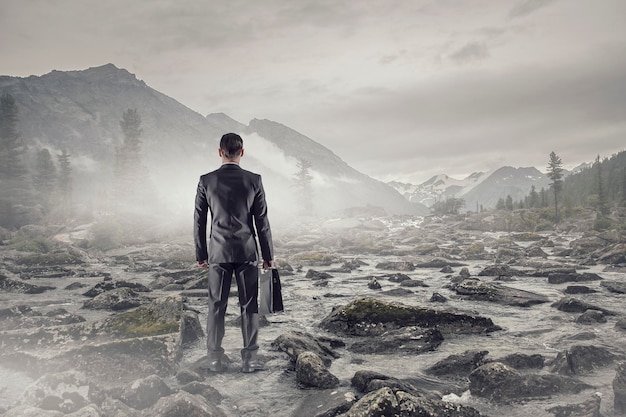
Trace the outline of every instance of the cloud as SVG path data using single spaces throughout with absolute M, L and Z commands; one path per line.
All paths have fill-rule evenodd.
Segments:
M 470 42 L 450 55 L 450 59 L 457 63 L 462 64 L 468 63 L 473 61 L 477 61 L 485 59 L 489 57 L 489 52 L 487 47 L 485 44 L 478 42 Z
M 510 10 L 509 14 L 509 18 L 515 18 L 525 16 L 530 14 L 557 1 L 558 0 L 523 0 L 518 3 Z

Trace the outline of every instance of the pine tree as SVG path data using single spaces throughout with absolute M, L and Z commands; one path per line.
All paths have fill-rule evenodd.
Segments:
M 18 108 L 15 100 L 13 96 L 7 93 L 0 96 L 0 179 L 13 180 L 20 179 L 25 175 L 26 171 L 22 159 L 25 152 L 20 136 L 17 130 L 18 114 Z
M 505 208 L 510 211 L 512 211 L 514 207 L 513 206 L 513 200 L 510 194 L 508 195 L 507 196 L 505 202 Z
M 296 189 L 296 194 L 300 201 L 299 201 L 302 213 L 310 213 L 313 211 L 312 182 L 312 176 L 310 172 L 312 165 L 310 161 L 301 157 L 297 162 L 297 166 L 298 170 L 294 176 L 294 185 Z
M 56 167 L 53 161 L 49 150 L 44 148 L 45 149 L 38 150 L 33 179 L 33 184 L 39 200 L 42 204 L 46 212 L 50 209 L 51 199 L 54 193 L 56 184 Z
M 558 223 L 559 219 L 559 214 L 558 205 L 559 195 L 562 189 L 563 179 L 562 181 L 563 173 L 562 162 L 560 156 L 559 158 L 553 150 L 550 154 L 549 164 L 547 168 L 548 170 L 547 175 L 552 181 L 550 184 L 553 190 L 554 195 L 555 217 L 555 222 Z
M 137 109 L 128 109 L 123 113 L 120 125 L 124 137 L 120 146 L 116 149 L 115 172 L 115 188 L 114 193 L 118 207 L 125 206 L 129 208 L 137 203 L 140 204 L 145 194 L 145 189 L 144 184 L 146 180 L 147 169 L 142 165 L 141 158 L 141 142 L 140 137 L 142 133 L 141 125 L 142 121 Z
M 609 206 L 607 198 L 607 194 L 605 189 L 604 180 L 604 175 L 601 161 L 598 154 L 593 167 L 596 171 L 596 185 L 595 183 L 598 198 L 597 199 L 597 209 L 599 213 L 605 216 L 609 213 Z
M 73 184 L 71 162 L 70 160 L 71 156 L 64 148 L 61 153 L 56 156 L 59 164 L 59 173 L 57 179 L 57 183 L 62 211 L 68 214 L 71 214 L 72 204 L 72 200 Z

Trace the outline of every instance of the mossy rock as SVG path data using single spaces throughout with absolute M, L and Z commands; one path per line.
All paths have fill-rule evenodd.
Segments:
M 491 319 L 478 316 L 473 316 L 419 307 L 407 306 L 400 303 L 388 302 L 368 297 L 358 297 L 347 305 L 335 310 L 321 322 L 321 327 L 332 332 L 346 335 L 361 336 L 376 336 L 390 330 L 410 326 L 416 326 L 426 328 L 436 328 L 443 333 L 484 333 L 501 329 L 494 324 Z
M 292 261 L 295 261 L 297 263 L 303 263 L 308 265 L 321 266 L 326 266 L 330 265 L 334 262 L 339 262 L 341 259 L 334 255 L 326 252 L 303 252 L 292 256 Z
M 28 266 L 46 266 L 69 265 L 75 265 L 84 263 L 84 262 L 80 255 L 76 251 L 70 250 L 62 251 L 50 253 L 40 253 L 18 257 L 15 261 L 16 264 Z
M 543 238 L 544 237 L 539 234 L 530 232 L 526 232 L 522 233 L 513 234 L 512 239 L 515 241 L 529 242 L 530 241 L 539 241 L 543 239 Z
M 173 296 L 153 301 L 151 304 L 139 307 L 133 310 L 112 316 L 104 321 L 102 329 L 124 338 L 137 337 L 154 336 L 178 332 L 180 328 L 180 322 L 182 315 L 182 302 L 180 297 Z

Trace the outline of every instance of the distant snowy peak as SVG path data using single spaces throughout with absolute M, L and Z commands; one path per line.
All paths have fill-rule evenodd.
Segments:
M 481 172 L 476 172 L 461 180 L 453 178 L 445 174 L 436 175 L 424 182 L 418 185 L 392 181 L 387 184 L 390 185 L 412 202 L 417 202 L 429 206 L 441 198 L 454 197 L 458 196 L 463 193 L 465 189 L 470 188 L 482 178 L 485 173 Z

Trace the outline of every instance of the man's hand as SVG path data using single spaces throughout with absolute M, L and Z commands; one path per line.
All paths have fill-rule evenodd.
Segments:
M 265 261 L 264 259 L 263 264 L 263 269 L 270 269 L 276 268 L 275 262 L 273 260 Z
M 209 267 L 207 260 L 203 260 L 205 261 L 197 261 L 197 265 L 201 268 L 205 269 Z

